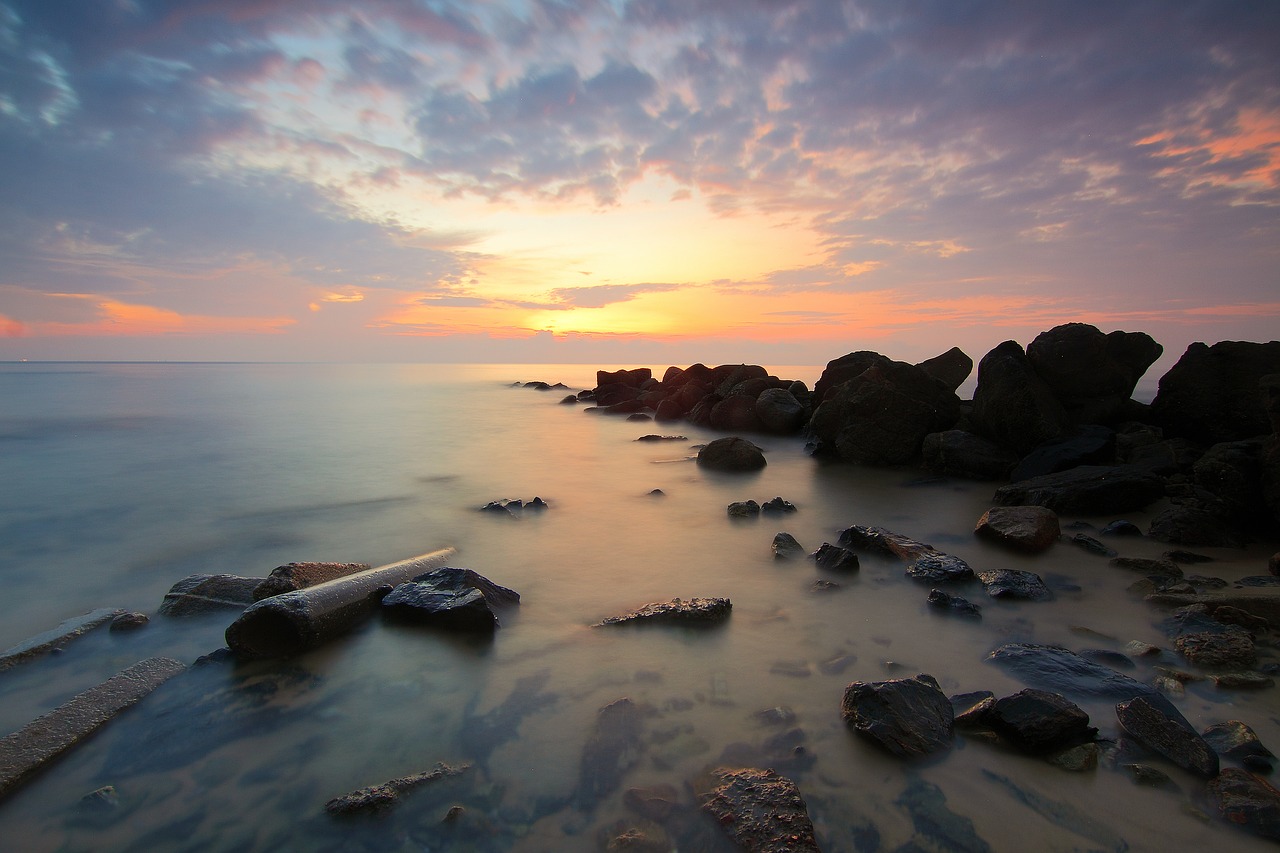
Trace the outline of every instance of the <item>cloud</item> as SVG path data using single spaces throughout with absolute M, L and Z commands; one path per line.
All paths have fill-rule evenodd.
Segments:
M 639 284 L 620 284 L 579 287 L 556 288 L 550 293 L 553 299 L 566 306 L 577 308 L 599 308 L 618 303 L 630 301 L 643 294 L 666 292 L 680 289 L 686 285 L 666 283 L 643 283 Z

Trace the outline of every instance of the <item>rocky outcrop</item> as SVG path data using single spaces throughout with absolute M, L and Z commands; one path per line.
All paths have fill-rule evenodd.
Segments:
M 698 465 L 712 470 L 728 472 L 748 472 L 760 470 L 768 464 L 760 447 L 747 440 L 736 436 L 713 440 L 699 451 L 697 458 Z
M 1014 341 L 1005 341 L 985 355 L 979 363 L 978 376 L 970 419 L 973 431 L 1020 455 L 1025 455 L 1038 445 L 1064 435 L 1071 426 L 1070 418 L 1047 384 L 1039 378 L 1021 345 Z
M 741 768 L 718 768 L 711 771 L 695 788 L 701 806 L 727 834 L 739 849 L 772 853 L 819 851 L 805 801 L 794 782 L 771 769 Z
M 1151 416 L 1167 435 L 1187 438 L 1205 446 L 1244 439 L 1273 432 L 1262 382 L 1267 375 L 1280 373 L 1280 340 L 1263 343 L 1224 341 L 1210 346 L 1200 343 L 1192 343 L 1178 361 L 1160 380 L 1158 392 L 1152 403 Z
M 1082 323 L 1068 323 L 1041 333 L 1027 346 L 1026 355 L 1036 374 L 1046 385 L 1075 424 L 1105 424 L 1114 422 L 1125 414 L 1137 383 L 1146 371 L 1163 353 L 1163 347 L 1145 333 L 1116 331 L 1105 335 L 1094 326 Z
M 842 716 L 848 726 L 857 733 L 875 741 L 893 754 L 903 758 L 916 758 L 949 749 L 953 739 L 953 712 L 951 704 L 931 675 L 921 674 L 911 678 L 877 682 L 853 682 L 846 687 L 842 704 Z
M 1016 455 L 987 439 L 961 429 L 926 434 L 922 444 L 922 454 L 925 467 L 938 473 L 974 480 L 1007 480 L 1011 470 L 1018 460 Z
M 720 624 L 727 620 L 731 611 L 731 601 L 726 598 L 694 598 L 686 600 L 676 598 L 669 602 L 649 604 L 628 613 L 607 618 L 596 625 L 598 627 L 636 623 L 685 625 L 690 626 L 707 626 Z
M 1061 534 L 1058 516 L 1050 509 L 1040 506 L 1004 506 L 990 509 L 979 519 L 974 531 L 977 536 L 1019 551 L 1030 553 L 1038 553 L 1047 549 L 1056 542 Z
M 1049 508 L 1060 514 L 1091 515 L 1119 513 L 1143 509 L 1165 494 L 1165 481 L 1160 477 L 1135 466 L 1082 466 L 1064 472 L 1037 477 L 1000 487 L 996 490 L 993 500 L 997 505 L 1037 505 Z

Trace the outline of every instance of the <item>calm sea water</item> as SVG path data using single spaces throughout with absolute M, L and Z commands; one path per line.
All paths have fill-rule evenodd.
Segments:
M 1135 578 L 1065 544 L 1033 559 L 995 550 L 970 535 L 994 487 L 814 461 L 798 439 L 762 438 L 770 465 L 757 475 L 715 475 L 692 464 L 693 446 L 717 436 L 686 424 L 654 425 L 594 415 L 558 403 L 564 392 L 511 387 L 514 381 L 562 381 L 575 390 L 594 385 L 594 365 L 440 365 L 0 364 L 0 649 L 99 606 L 155 612 L 169 586 L 195 572 L 260 576 L 291 560 L 339 560 L 383 564 L 449 545 L 460 551 L 455 561 L 523 594 L 523 604 L 485 644 L 374 621 L 344 639 L 286 662 L 192 667 L 0 804 L 0 848 L 8 850 L 595 850 L 632 825 L 674 850 L 723 850 L 720 831 L 694 809 L 690 781 L 719 763 L 775 766 L 801 787 L 825 850 L 893 850 L 910 841 L 938 850 L 906 804 L 933 790 L 995 850 L 1190 849 L 1264 849 L 1265 845 L 1201 816 L 1196 779 L 1166 764 L 1179 790 L 1140 788 L 1113 768 L 1073 774 L 959 735 L 954 751 L 930 763 L 906 765 L 847 732 L 838 712 L 846 683 L 928 672 L 950 693 L 986 689 L 1003 696 L 1024 686 L 984 659 L 998 644 L 1019 640 L 1116 649 L 1134 638 L 1166 646 L 1156 611 L 1124 590 Z M 769 544 L 784 529 L 811 551 L 851 524 L 881 525 L 963 557 L 977 568 L 1032 568 L 1058 589 L 1053 603 L 988 602 L 977 587 L 960 591 L 985 607 L 982 622 L 936 616 L 897 563 L 869 558 L 833 592 L 815 593 L 812 561 L 776 562 Z M 195 619 L 158 618 L 132 635 L 95 631 L 58 654 L 0 674 L 0 728 L 7 733 L 137 660 L 160 653 L 188 662 L 218 648 L 233 613 Z M 734 602 L 729 624 L 709 631 L 591 629 L 591 623 L 655 600 L 724 595 Z M 1194 684 L 1177 704 L 1197 728 L 1232 718 L 1247 721 L 1274 750 L 1280 743 L 1274 692 L 1229 693 Z M 409 793 L 381 819 L 336 821 L 322 811 L 329 797 L 431 768 L 438 762 L 471 767 L 456 777 Z M 614 752 L 591 745 L 601 708 L 626 697 L 640 709 L 635 738 Z M 1274 543 L 1240 551 L 1210 549 L 1209 573 L 1230 579 L 1262 573 Z M 627 788 L 671 785 L 678 810 L 660 826 L 625 803 Z M 790 499 L 797 514 L 742 523 L 726 517 L 729 501 Z M 477 512 L 488 500 L 541 496 L 552 508 L 517 520 Z M 1082 703 L 1106 738 L 1118 734 L 1113 709 L 1105 702 Z M 80 798 L 111 784 L 119 804 L 96 810 Z M 1159 556 L 1161 543 L 1124 540 L 1126 556 Z M 776 374 L 813 383 L 820 368 L 776 367 Z M 795 722 L 769 726 L 757 712 L 786 707 Z M 686 435 L 688 441 L 635 442 L 651 432 Z M 982 771 L 1009 779 L 1022 795 Z

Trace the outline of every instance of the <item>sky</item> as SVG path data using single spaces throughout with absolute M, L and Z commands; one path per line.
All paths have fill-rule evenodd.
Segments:
M 1069 321 L 1150 334 L 1166 347 L 1165 368 L 1193 341 L 1272 340 L 1280 326 L 1280 2 L 789 0 L 0 0 L 0 360 L 490 361 L 653 365 L 705 363 L 819 364 L 861 348 L 913 363 L 958 345 L 973 357 Z

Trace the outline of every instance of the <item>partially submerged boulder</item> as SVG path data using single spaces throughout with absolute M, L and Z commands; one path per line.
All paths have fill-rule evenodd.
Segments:
M 1061 534 L 1058 516 L 1050 509 L 1040 506 L 1004 506 L 990 509 L 978 520 L 974 532 L 977 536 L 1023 552 L 1038 553 L 1047 549 L 1056 542 Z
M 1172 704 L 1158 693 L 1134 698 L 1116 705 L 1117 717 L 1124 731 L 1148 748 L 1163 756 L 1179 766 L 1208 778 L 1215 776 L 1219 770 L 1219 760 L 1217 754 Z
M 254 602 L 278 594 L 308 587 L 336 578 L 345 576 L 370 569 L 370 564 L 341 562 L 292 562 L 273 569 L 266 578 L 254 588 L 252 595 Z
M 636 623 L 647 624 L 672 624 L 699 627 L 721 624 L 728 619 L 732 606 L 729 598 L 694 598 L 686 600 L 677 598 L 667 602 L 649 604 L 628 613 L 608 618 L 596 624 L 596 627 Z
M 1038 755 L 1091 741 L 1098 730 L 1089 726 L 1089 715 L 1061 694 L 1029 688 L 995 701 L 983 718 L 983 722 L 1020 750 Z
M 988 595 L 994 598 L 1034 601 L 1041 601 L 1053 598 L 1053 594 L 1036 573 L 1020 570 L 1002 569 L 978 572 L 977 577 L 983 584 Z
M 877 742 L 893 754 L 903 758 L 916 758 L 949 749 L 952 743 L 954 718 L 951 704 L 932 675 L 920 674 L 911 678 L 874 682 L 853 682 L 846 687 L 842 703 L 842 717 L 852 730 Z
M 1108 667 L 1088 660 L 1063 647 L 1029 643 L 1010 643 L 995 649 L 987 659 L 1000 665 L 1030 686 L 1074 696 L 1128 699 L 1136 696 L 1153 694 L 1155 689 Z
M 168 616 L 184 617 L 229 610 L 243 610 L 255 601 L 254 592 L 265 579 L 224 574 L 209 575 L 198 574 L 189 576 L 175 583 L 165 595 L 157 613 Z
M 760 470 L 765 467 L 767 463 L 762 450 L 753 443 L 740 437 L 733 436 L 714 440 L 700 450 L 697 457 L 697 464 L 715 471 L 736 472 L 748 472 Z
M 443 567 L 418 576 L 408 582 L 398 585 L 381 600 L 383 612 L 393 618 L 402 621 L 468 631 L 494 631 L 500 624 L 494 609 L 519 603 L 520 597 L 515 591 L 499 585 L 469 569 Z
M 1273 840 L 1280 841 L 1280 791 L 1258 776 L 1236 768 L 1227 768 L 1208 783 L 1206 789 L 1211 802 L 1224 820 L 1251 833 Z
M 802 853 L 819 850 L 805 802 L 794 782 L 771 769 L 743 768 L 718 768 L 711 771 L 703 782 L 695 786 L 702 809 L 713 817 L 740 849 L 754 851 L 798 851 Z

